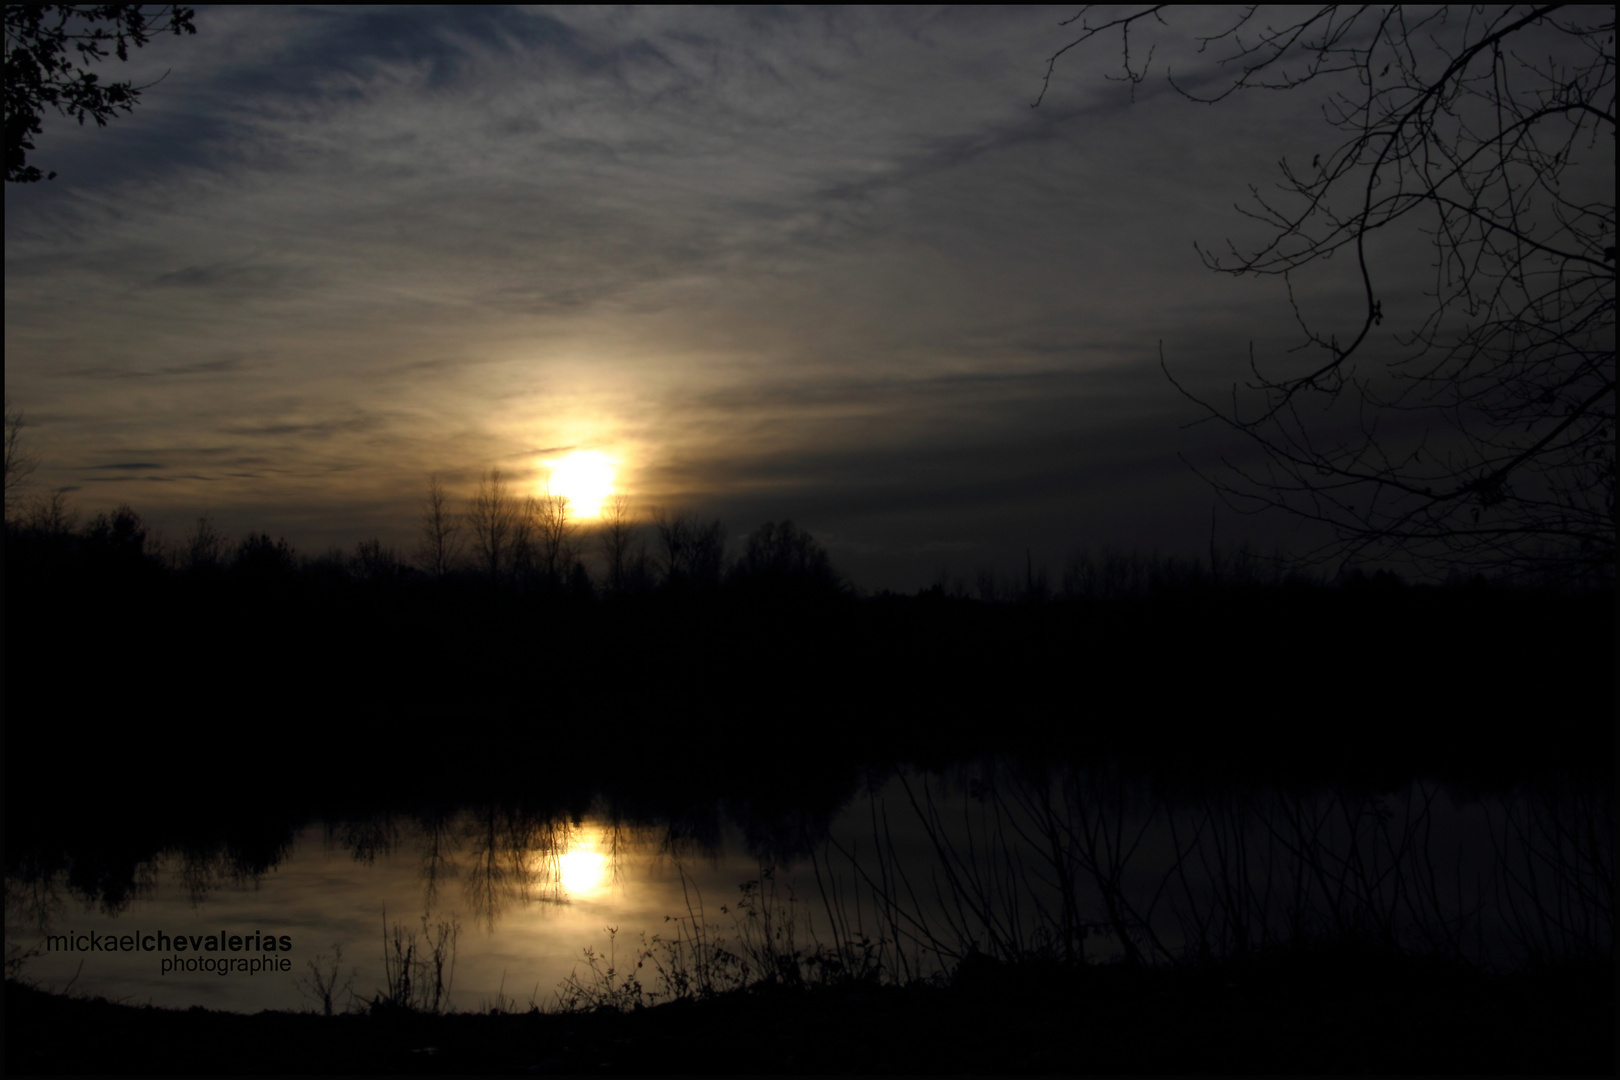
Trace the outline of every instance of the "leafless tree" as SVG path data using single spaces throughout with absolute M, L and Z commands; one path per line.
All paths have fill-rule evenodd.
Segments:
M 718 518 L 694 530 L 691 548 L 690 574 L 694 583 L 704 587 L 713 587 L 719 584 L 725 573 L 725 551 L 727 539 L 725 526 Z
M 352 573 L 360 580 L 374 584 L 390 584 L 402 580 L 410 570 L 395 549 L 382 543 L 380 538 L 375 537 L 357 543 L 355 556 L 351 562 Z
M 603 504 L 598 539 L 607 566 L 608 588 L 618 593 L 625 589 L 632 560 L 631 547 L 633 541 L 634 529 L 628 496 L 616 493 Z
M 441 578 L 455 566 L 461 555 L 465 542 L 460 516 L 450 509 L 448 499 L 435 474 L 430 479 L 429 489 L 424 502 L 421 523 L 421 534 L 416 557 L 418 565 L 436 578 Z
M 789 520 L 778 522 L 766 522 L 747 537 L 735 572 L 741 578 L 763 586 L 823 589 L 838 589 L 841 581 L 822 545 L 807 531 L 799 528 Z M 981 571 L 980 590 L 982 599 L 993 600 L 997 598 L 997 584 L 993 570 Z M 988 586 L 983 580 L 988 574 Z
M 657 532 L 659 542 L 663 550 L 662 569 L 665 582 L 671 584 L 683 582 L 686 578 L 690 562 L 690 550 L 696 525 L 693 515 L 687 511 L 673 511 L 660 507 L 652 512 L 652 522 Z
M 722 522 L 716 519 L 705 525 L 690 510 L 670 511 L 660 508 L 654 512 L 653 522 L 664 550 L 663 570 L 666 583 L 674 586 L 718 584 L 723 572 L 726 531 Z
M 477 557 L 492 578 L 498 578 L 512 556 L 512 544 L 519 525 L 520 509 L 508 489 L 499 469 L 495 467 L 482 477 L 469 505 L 467 520 Z
M 355 996 L 352 989 L 353 980 L 358 976 L 358 968 L 353 969 L 340 985 L 342 956 L 342 944 L 334 944 L 332 957 L 329 962 L 324 954 L 319 954 L 307 961 L 308 973 L 298 979 L 299 992 L 310 998 L 320 1007 L 324 1016 L 333 1016 L 335 1003 L 340 995 L 347 993 L 351 999 Z
M 66 491 L 58 489 L 37 497 L 30 506 L 27 517 L 28 526 L 41 534 L 60 539 L 73 531 L 77 525 L 78 515 L 68 504 Z
M 1267 225 L 1270 239 L 1254 248 L 1202 255 L 1211 270 L 1283 277 L 1301 332 L 1301 359 L 1263 368 L 1252 356 L 1245 396 L 1234 383 L 1230 402 L 1204 400 L 1171 380 L 1215 420 L 1244 435 L 1263 452 L 1260 467 L 1232 465 L 1211 481 L 1231 506 L 1246 512 L 1281 509 L 1325 526 L 1331 539 L 1309 554 L 1312 562 L 1398 558 L 1422 566 L 1612 581 L 1615 561 L 1614 154 L 1614 7 L 1329 7 L 1270 14 L 1244 7 L 1220 33 L 1196 39 L 1201 53 L 1218 52 L 1232 75 L 1211 94 L 1171 81 L 1188 99 L 1213 103 L 1243 89 L 1293 90 L 1311 83 L 1327 92 L 1324 115 L 1337 143 L 1304 166 L 1282 161 L 1280 195 L 1251 188 L 1255 206 L 1244 214 Z M 1050 59 L 1048 81 L 1062 55 L 1103 35 L 1120 34 L 1131 92 L 1148 77 L 1154 53 L 1140 39 L 1164 32 L 1167 8 L 1156 6 L 1114 17 L 1077 14 L 1078 36 Z M 1352 276 L 1359 308 L 1337 329 L 1308 320 L 1295 298 L 1293 274 L 1337 256 Z M 1403 232 L 1431 250 L 1431 285 L 1405 290 L 1398 244 Z
M 28 450 L 21 437 L 25 422 L 22 412 L 11 407 L 8 396 L 4 402 L 4 515 L 8 522 L 19 504 L 29 478 L 37 468 L 37 458 Z
M 217 529 L 209 517 L 200 516 L 194 527 L 187 535 L 185 549 L 185 563 L 187 568 L 194 571 L 215 569 L 223 565 L 226 552 L 230 546 L 227 536 Z
M 516 510 L 510 547 L 510 563 L 513 576 L 525 586 L 532 585 L 535 578 L 541 574 L 538 552 L 539 518 L 540 512 L 539 502 L 534 496 L 525 496 L 518 505 Z
M 570 571 L 577 555 L 574 539 L 574 525 L 569 516 L 569 501 L 566 496 L 552 494 L 548 491 L 536 500 L 536 534 L 535 541 L 539 568 L 549 583 L 561 583 Z

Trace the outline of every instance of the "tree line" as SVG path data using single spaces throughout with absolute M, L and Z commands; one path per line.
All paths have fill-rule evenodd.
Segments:
M 746 537 L 739 557 L 727 559 L 727 528 L 719 518 L 704 521 L 695 511 L 656 508 L 639 521 L 627 496 L 618 493 L 604 502 L 598 523 L 590 530 L 571 515 L 568 498 L 558 494 L 518 495 L 497 468 L 484 473 L 463 511 L 455 511 L 437 476 L 431 477 L 422 510 L 414 565 L 435 578 L 471 570 L 493 579 L 579 591 L 597 584 L 611 593 L 642 592 L 654 589 L 716 588 L 726 583 L 797 585 L 836 593 L 847 586 L 820 543 L 790 521 L 767 522 Z M 584 558 L 594 546 L 603 566 L 600 583 L 592 583 Z M 649 551 L 648 532 L 655 542 Z
M 570 515 L 569 499 L 556 494 L 519 495 L 497 468 L 484 473 L 464 507 L 457 509 L 436 476 L 431 479 L 421 509 L 416 547 L 408 554 L 376 537 L 359 542 L 351 554 L 337 548 L 315 557 L 300 553 L 289 541 L 255 529 L 234 540 L 203 514 L 178 543 L 171 543 L 128 504 L 98 515 L 82 526 L 61 490 L 7 506 L 7 546 L 26 563 L 67 558 L 99 566 L 172 572 L 200 578 L 223 576 L 238 580 L 340 579 L 367 584 L 399 583 L 409 579 L 482 581 L 521 591 L 560 592 L 588 596 L 719 590 L 816 592 L 835 596 L 850 586 L 833 566 L 824 546 L 792 521 L 768 521 L 745 536 L 736 556 L 728 555 L 728 529 L 719 518 L 705 520 L 693 510 L 656 508 L 639 516 L 623 494 L 607 500 L 599 521 L 589 526 Z M 586 564 L 594 552 L 601 568 L 594 576 Z

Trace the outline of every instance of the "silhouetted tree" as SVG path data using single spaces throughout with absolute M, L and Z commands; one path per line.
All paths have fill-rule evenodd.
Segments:
M 664 508 L 659 508 L 653 512 L 652 519 L 663 551 L 662 568 L 665 584 L 676 585 L 684 582 L 690 560 L 690 548 L 695 527 L 695 521 L 691 513 L 685 510 L 672 512 Z
M 590 575 L 583 561 L 576 558 L 573 562 L 568 575 L 568 592 L 578 600 L 589 600 L 595 597 L 595 588 L 591 580 Z
M 811 534 L 785 520 L 779 523 L 766 522 L 748 536 L 743 554 L 735 570 L 736 578 L 750 588 L 771 591 L 838 591 L 841 581 L 823 547 Z
M 127 505 L 120 505 L 111 515 L 99 514 L 93 519 L 85 534 L 86 553 L 107 565 L 128 568 L 138 565 L 146 558 L 147 526 L 137 513 Z
M 421 535 L 417 552 L 417 563 L 423 570 L 437 578 L 441 578 L 453 568 L 459 559 L 465 543 L 460 516 L 451 510 L 444 491 L 435 474 L 430 479 L 429 489 L 424 501 L 421 522 Z
M 322 586 L 328 595 L 341 589 L 351 581 L 358 570 L 354 560 L 339 545 L 333 544 L 322 555 L 303 558 L 300 570 L 300 579 Z
M 539 504 L 533 496 L 528 496 L 516 501 L 509 559 L 512 575 L 521 585 L 531 585 L 540 574 L 537 541 L 539 530 Z
M 1615 560 L 1614 99 L 1614 7 L 1328 7 L 1271 16 L 1249 7 L 1198 47 L 1225 49 L 1233 76 L 1211 92 L 1175 88 L 1193 101 L 1216 102 L 1242 89 L 1289 90 L 1343 78 L 1350 84 L 1329 94 L 1324 112 L 1339 142 L 1304 166 L 1282 161 L 1281 197 L 1252 190 L 1257 206 L 1245 214 L 1271 227 L 1271 239 L 1252 250 L 1202 256 L 1213 270 L 1285 278 L 1302 268 L 1339 254 L 1353 272 L 1361 309 L 1338 331 L 1311 325 L 1295 304 L 1308 361 L 1265 372 L 1251 359 L 1250 405 L 1188 397 L 1264 452 L 1261 468 L 1233 466 L 1213 483 L 1230 504 L 1248 513 L 1275 507 L 1327 526 L 1333 539 L 1312 554 L 1316 560 L 1402 556 L 1449 567 L 1483 566 L 1612 580 Z M 1082 10 L 1078 37 L 1050 59 L 1047 80 L 1061 55 L 1111 30 L 1125 38 L 1125 79 L 1134 87 L 1148 77 L 1153 53 L 1130 34 L 1167 25 L 1164 7 L 1156 6 L 1090 23 Z M 1381 260 L 1367 248 L 1376 232 L 1386 251 L 1399 226 L 1433 244 L 1433 291 L 1396 293 L 1387 276 L 1410 262 Z M 1405 332 L 1374 333 L 1415 305 L 1423 308 Z
M 693 512 L 686 510 L 672 512 L 659 508 L 652 519 L 664 551 L 663 568 L 665 584 L 678 589 L 694 585 L 704 587 L 718 585 L 724 570 L 725 527 L 717 518 L 706 525 L 700 523 Z
M 569 502 L 565 496 L 551 494 L 549 491 L 535 500 L 535 541 L 539 566 L 548 583 L 562 584 L 569 575 L 577 556 L 574 543 L 574 527 L 568 516 Z
M 352 563 L 355 575 L 362 581 L 373 584 L 392 584 L 401 580 L 409 571 L 393 548 L 382 544 L 379 538 L 374 538 L 359 542 Z
M 118 109 L 131 113 L 143 89 L 129 81 L 101 84 L 98 76 L 80 66 L 107 57 L 109 42 L 120 61 L 127 61 L 129 44 L 142 48 L 152 35 L 164 32 L 195 34 L 192 8 L 170 5 L 148 13 L 143 5 L 5 5 L 6 182 L 23 183 L 55 178 L 55 171 L 43 176 L 38 168 L 27 164 L 27 153 L 35 149 L 32 137 L 41 134 L 41 112 L 47 105 L 83 124 L 87 116 L 103 127 Z M 78 57 L 69 55 L 70 44 Z
M 66 538 L 77 525 L 77 514 L 68 504 L 66 491 L 58 489 L 41 496 L 35 500 L 29 511 L 26 524 L 43 537 L 58 540 Z
M 623 592 L 627 584 L 627 574 L 632 560 L 631 549 L 634 531 L 628 496 L 616 494 L 603 503 L 598 538 L 607 567 L 607 586 L 613 592 Z
M 200 517 L 186 539 L 184 561 L 187 570 L 194 572 L 206 572 L 220 568 L 228 545 L 228 538 L 216 528 L 210 518 L 205 515 Z
M 989 566 L 981 566 L 976 573 L 975 581 L 978 598 L 982 602 L 993 603 L 999 600 L 1002 592 L 1001 584 L 993 567 Z
M 282 582 L 292 577 L 297 569 L 297 558 L 295 550 L 284 538 L 273 541 L 265 532 L 249 533 L 238 543 L 231 564 L 231 574 L 240 580 L 264 584 Z
M 26 483 L 37 467 L 38 461 L 21 440 L 25 421 L 22 412 L 12 407 L 7 396 L 4 403 L 4 510 L 5 520 L 9 521 L 20 502 Z
M 480 562 L 492 578 L 498 578 L 503 567 L 510 558 L 512 541 L 519 524 L 520 509 L 508 491 L 500 470 L 496 467 L 481 478 L 469 506 L 467 522 L 472 534 L 474 548 Z
M 690 580 L 699 587 L 710 588 L 718 586 L 725 572 L 726 529 L 720 519 L 716 519 L 694 530 L 690 547 Z
M 1044 566 L 1037 572 L 1033 565 L 1032 553 L 1026 548 L 1026 562 L 1023 589 L 1020 598 L 1023 602 L 1038 604 L 1046 602 L 1051 597 L 1051 592 L 1047 570 Z

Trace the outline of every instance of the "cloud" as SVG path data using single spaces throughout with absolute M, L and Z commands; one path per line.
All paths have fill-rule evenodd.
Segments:
M 1049 12 L 1006 9 L 208 9 L 198 13 L 199 36 L 133 56 L 130 75 L 174 73 L 104 132 L 56 123 L 41 139 L 63 179 L 7 193 L 7 389 L 35 415 L 58 469 L 97 473 L 83 493 L 168 462 L 157 510 L 189 521 L 205 504 L 319 536 L 408 530 L 428 472 L 467 486 L 490 464 L 538 477 L 536 459 L 581 446 L 618 448 L 638 498 L 699 503 L 749 524 L 787 515 L 825 531 L 848 551 L 898 553 L 882 574 L 932 573 L 901 555 L 1020 551 L 1032 532 L 1179 538 L 1184 522 L 1207 521 L 1208 497 L 1176 455 L 1207 453 L 1211 437 L 1178 426 L 1198 416 L 1158 371 L 1160 342 L 1175 373 L 1197 390 L 1240 379 L 1251 338 L 1263 355 L 1284 355 L 1292 318 L 1280 285 L 1210 275 L 1191 247 L 1255 234 L 1230 208 L 1286 154 L 1321 146 L 1315 100 L 1284 94 L 1217 109 L 1193 108 L 1156 81 L 1129 95 L 1103 78 L 1117 54 L 1063 63 L 1041 108 L 1030 109 L 1049 55 L 1068 40 Z M 1201 85 L 1208 65 L 1189 49 L 1168 55 L 1185 87 Z M 1331 311 L 1336 284 L 1301 289 Z
M 152 289 L 194 290 L 207 295 L 209 302 L 227 304 L 253 297 L 260 297 L 294 289 L 311 289 L 319 286 L 319 275 L 301 272 L 285 266 L 275 266 L 215 263 L 206 265 L 193 265 L 158 275 L 145 288 Z M 172 371 L 208 370 L 205 365 L 189 365 Z M 216 366 L 213 370 L 225 370 Z
M 361 416 L 349 418 L 301 422 L 266 423 L 231 425 L 220 428 L 224 433 L 254 437 L 273 437 L 296 436 L 300 438 L 328 439 L 339 435 L 376 430 L 382 424 L 379 418 L 371 416 Z

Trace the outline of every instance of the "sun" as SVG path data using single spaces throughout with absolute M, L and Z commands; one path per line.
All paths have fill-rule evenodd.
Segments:
M 602 504 L 615 493 L 616 462 L 601 451 L 586 450 L 573 452 L 550 463 L 549 493 L 567 497 L 569 516 L 579 519 L 598 518 L 601 514 Z

